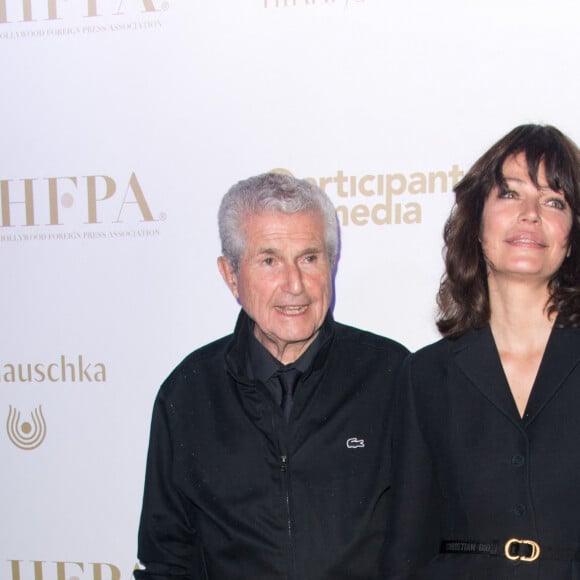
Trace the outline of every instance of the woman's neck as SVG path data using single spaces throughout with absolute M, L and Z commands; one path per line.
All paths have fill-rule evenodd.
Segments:
M 504 372 L 520 416 L 523 417 L 549 338 L 556 315 L 549 316 L 547 306 L 549 298 L 547 286 L 537 286 L 516 283 L 500 285 L 490 284 L 490 299 L 491 317 L 490 324 Z
M 503 346 L 513 351 L 530 348 L 537 349 L 538 345 L 545 346 L 552 328 L 556 315 L 548 316 L 549 291 L 546 284 L 533 285 L 523 282 L 509 282 L 502 284 L 493 283 L 490 279 L 489 295 L 491 316 L 490 323 L 496 342 L 501 342 Z

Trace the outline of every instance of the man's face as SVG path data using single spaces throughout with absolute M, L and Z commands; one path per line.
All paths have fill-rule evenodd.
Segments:
M 300 356 L 315 338 L 323 322 L 330 305 L 332 290 L 331 276 L 332 266 L 328 261 L 323 219 L 318 213 L 308 211 L 291 214 L 274 211 L 265 211 L 246 218 L 244 230 L 246 241 L 246 249 L 240 260 L 239 275 L 235 273 L 225 258 L 220 256 L 218 264 L 223 277 L 244 310 L 255 322 L 254 334 L 263 346 L 276 358 L 286 364 L 294 361 Z

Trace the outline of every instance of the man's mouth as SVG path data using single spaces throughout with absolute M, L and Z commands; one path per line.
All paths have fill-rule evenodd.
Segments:
M 277 306 L 276 309 L 286 315 L 297 315 L 302 313 L 306 311 L 308 305 L 301 305 L 297 306 Z

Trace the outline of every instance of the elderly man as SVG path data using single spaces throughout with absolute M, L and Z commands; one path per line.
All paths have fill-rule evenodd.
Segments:
M 324 192 L 310 183 L 280 174 L 264 174 L 235 184 L 224 197 L 218 216 L 223 255 L 217 260 L 220 272 L 242 309 L 233 334 L 192 352 L 173 372 L 161 387 L 154 407 L 139 539 L 139 559 L 146 569 L 135 571 L 136 580 L 373 580 L 380 577 L 379 568 L 389 500 L 389 417 L 395 377 L 407 350 L 388 339 L 334 322 L 329 309 L 332 296 L 332 274 L 338 252 L 338 228 L 334 206 Z

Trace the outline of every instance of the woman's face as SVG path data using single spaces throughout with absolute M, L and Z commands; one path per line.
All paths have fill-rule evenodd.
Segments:
M 534 184 L 528 174 L 525 154 L 521 153 L 506 159 L 503 166 L 505 188 L 496 187 L 490 193 L 484 204 L 480 238 L 490 280 L 530 280 L 546 284 L 559 269 L 569 250 L 569 236 L 572 224 L 572 211 L 563 193 L 551 190 L 547 183 L 544 164 L 540 164 L 538 171 L 538 188 Z

